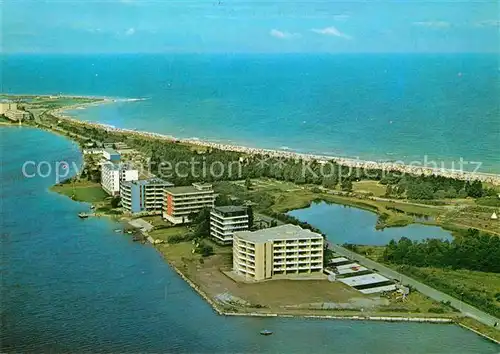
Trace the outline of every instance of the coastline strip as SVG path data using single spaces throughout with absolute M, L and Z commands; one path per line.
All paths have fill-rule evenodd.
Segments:
M 474 329 L 466 325 L 459 322 L 457 322 L 458 325 L 463 328 L 471 331 L 494 343 L 495 343 L 498 345 L 500 345 L 500 341 L 497 340 L 489 336 Z
M 412 322 L 429 323 L 450 324 L 455 323 L 455 320 L 451 318 L 435 317 L 405 317 L 399 316 L 395 317 L 389 316 L 364 316 L 354 315 L 350 316 L 332 315 L 296 315 L 272 313 L 259 313 L 251 312 L 247 313 L 241 312 L 227 312 L 222 310 L 215 301 L 213 301 L 210 297 L 185 275 L 170 261 L 163 256 L 155 247 L 162 257 L 177 274 L 200 296 L 207 302 L 218 315 L 225 316 L 263 317 L 303 318 L 322 319 L 347 320 L 375 321 L 396 322 Z
M 168 135 L 157 133 L 117 127 L 103 123 L 83 121 L 64 114 L 66 111 L 77 108 L 84 108 L 88 106 L 111 103 L 139 101 L 143 99 L 122 99 L 102 98 L 102 101 L 87 103 L 83 103 L 59 108 L 46 112 L 58 118 L 69 121 L 76 124 L 103 129 L 108 132 L 127 134 L 148 138 L 153 138 L 163 140 L 170 142 L 177 142 L 205 147 L 227 151 L 232 151 L 250 155 L 267 155 L 272 157 L 281 158 L 301 159 L 307 161 L 315 160 L 322 163 L 334 162 L 342 166 L 352 168 L 375 169 L 386 171 L 393 171 L 418 175 L 433 175 L 453 178 L 467 181 L 478 180 L 496 185 L 500 185 L 500 174 L 464 171 L 441 168 L 436 168 L 388 162 L 367 161 L 344 157 L 297 153 L 298 152 L 259 148 L 255 148 L 236 145 L 218 143 L 190 138 L 183 139 Z M 89 98 L 85 96 L 78 96 L 81 98 Z

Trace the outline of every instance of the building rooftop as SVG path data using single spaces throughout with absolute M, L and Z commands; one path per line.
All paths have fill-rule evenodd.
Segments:
M 367 285 L 371 284 L 375 284 L 388 281 L 389 279 L 377 273 L 373 273 L 373 274 L 362 275 L 360 276 L 356 276 L 340 279 L 341 282 L 347 285 L 354 286 Z
M 252 231 L 243 231 L 235 232 L 234 235 L 247 241 L 258 243 L 262 243 L 274 240 L 279 240 L 308 239 L 313 238 L 322 237 L 322 235 L 315 233 L 311 231 L 292 224 L 283 225 L 251 232 Z
M 214 208 L 214 210 L 219 211 L 223 213 L 243 212 L 247 212 L 247 208 L 242 206 L 237 206 L 232 205 L 228 206 L 219 206 Z
M 114 162 L 108 161 L 106 161 L 102 163 L 101 166 L 106 166 L 111 170 L 119 171 L 120 170 L 135 170 L 135 169 L 131 164 L 127 163 Z
M 216 215 L 217 214 L 230 217 L 230 216 L 234 216 L 247 215 L 247 208 L 243 206 L 236 206 L 230 205 L 232 206 L 223 206 L 215 207 L 213 211 Z
M 159 178 L 148 178 L 150 179 L 137 180 L 125 182 L 122 183 L 126 184 L 143 185 L 158 185 L 173 186 L 175 185 L 171 183 L 163 180 Z
M 166 188 L 166 191 L 173 195 L 182 194 L 197 193 L 201 192 L 212 191 L 212 186 L 207 184 L 206 186 L 205 184 L 203 189 L 201 189 L 194 185 L 190 186 L 186 186 L 170 187 Z
M 194 183 L 192 184 L 194 187 L 201 188 L 212 188 L 212 184 L 208 183 Z
M 109 170 L 113 170 L 117 171 L 120 170 L 120 164 L 118 163 L 114 163 L 109 161 L 105 161 L 107 162 L 102 163 L 102 167 L 106 166 Z
M 105 151 L 110 154 L 119 155 L 119 154 L 115 149 L 111 148 L 107 147 L 109 148 L 106 148 L 102 151 Z

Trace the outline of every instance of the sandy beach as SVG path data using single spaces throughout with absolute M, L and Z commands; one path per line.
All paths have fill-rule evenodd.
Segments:
M 130 102 L 144 100 L 143 98 L 120 99 L 103 97 L 79 96 L 63 96 L 66 97 L 72 97 L 100 99 L 99 101 L 83 104 L 72 105 L 50 111 L 51 114 L 62 120 L 67 120 L 77 124 L 104 129 L 110 132 L 122 133 L 163 140 L 170 142 L 178 142 L 216 149 L 230 151 L 238 152 L 249 155 L 266 155 L 270 157 L 300 159 L 307 161 L 315 160 L 321 163 L 335 162 L 340 165 L 354 169 L 358 168 L 369 169 L 379 169 L 385 171 L 391 171 L 419 175 L 432 175 L 448 177 L 469 181 L 478 180 L 496 185 L 500 185 L 500 175 L 491 173 L 475 172 L 432 167 L 425 166 L 423 161 L 416 162 L 413 164 L 406 164 L 398 162 L 383 162 L 371 161 L 349 158 L 311 154 L 304 154 L 290 151 L 256 148 L 212 142 L 196 139 L 182 139 L 167 135 L 158 133 L 121 128 L 101 123 L 83 121 L 67 115 L 67 110 L 79 109 L 83 109 L 93 105 L 106 104 L 120 102 Z

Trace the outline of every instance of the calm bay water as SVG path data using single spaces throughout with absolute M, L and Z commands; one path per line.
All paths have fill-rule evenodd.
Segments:
M 53 175 L 47 178 L 24 178 L 21 171 L 24 161 L 67 161 L 80 163 L 81 159 L 77 146 L 62 137 L 30 128 L 0 127 L 0 183 L 1 269 L 2 273 L 0 342 L 2 351 L 109 352 L 164 352 L 219 353 L 223 352 L 328 353 L 495 353 L 499 347 L 457 326 L 292 319 L 227 318 L 219 316 L 175 274 L 152 247 L 133 243 L 130 238 L 113 232 L 118 224 L 106 219 L 79 220 L 77 213 L 88 209 L 88 205 L 76 202 L 47 190 L 54 182 Z M 258 333 L 263 327 L 276 331 L 272 337 L 262 337 Z
M 500 108 L 497 101 L 500 94 L 498 56 L 494 54 L 475 55 L 469 54 L 368 54 L 352 55 L 190 55 L 54 56 L 4 56 L 2 62 L 2 84 L 4 92 L 14 93 L 98 95 L 148 99 L 143 101 L 101 106 L 71 112 L 81 119 L 106 123 L 116 126 L 163 133 L 181 137 L 190 137 L 267 148 L 288 148 L 295 151 L 383 160 L 424 161 L 426 154 L 428 160 L 443 161 L 446 168 L 457 167 L 459 160 L 482 162 L 482 171 L 500 173 L 498 142 L 500 137 Z M 473 169 L 476 165 L 468 164 L 465 169 Z
M 114 233 L 117 224 L 107 219 L 78 219 L 77 213 L 88 209 L 88 205 L 76 202 L 47 190 L 54 182 L 53 177 L 23 178 L 21 170 L 24 161 L 48 161 L 52 164 L 61 160 L 80 163 L 81 159 L 77 146 L 62 137 L 30 128 L 0 127 L 1 177 L 1 231 L 2 277 L 1 302 L 2 326 L 0 337 L 2 350 L 30 351 L 153 352 L 181 352 L 218 353 L 222 352 L 351 353 L 495 353 L 499 348 L 474 334 L 456 326 L 292 319 L 226 318 L 219 316 L 175 274 L 152 247 L 133 243 L 129 237 Z M 264 337 L 257 334 L 263 327 L 276 331 L 272 337 Z
M 365 245 L 387 245 L 391 239 L 398 240 L 403 236 L 415 241 L 436 238 L 434 239 L 453 240 L 451 233 L 439 227 L 417 224 L 412 224 L 405 227 L 387 228 L 380 230 L 375 229 L 376 223 L 378 218 L 377 214 L 364 210 L 342 205 L 321 202 L 317 203 L 313 203 L 310 207 L 291 211 L 288 214 L 308 223 L 318 228 L 327 235 L 330 241 L 340 244 L 347 243 Z

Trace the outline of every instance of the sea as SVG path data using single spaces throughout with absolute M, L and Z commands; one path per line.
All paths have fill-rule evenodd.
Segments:
M 120 98 L 140 98 L 145 100 L 104 105 L 69 112 L 82 120 L 101 122 L 119 127 L 162 133 L 182 138 L 194 138 L 238 145 L 383 161 L 399 161 L 419 165 L 500 173 L 500 105 L 500 66 L 497 54 L 201 54 L 126 54 L 120 55 L 2 55 L 2 92 L 8 93 L 93 95 Z
M 0 352 L 133 353 L 378 353 L 497 353 L 499 347 L 472 332 L 455 325 L 288 318 L 223 317 L 219 315 L 173 271 L 152 246 L 134 243 L 129 236 L 114 231 L 122 226 L 108 218 L 79 219 L 77 213 L 89 210 L 89 204 L 77 202 L 48 190 L 57 181 L 58 161 L 66 161 L 71 166 L 80 166 L 82 157 L 77 145 L 64 137 L 33 128 L 0 126 L 0 270 L 1 274 L 0 307 Z M 261 329 L 273 330 L 272 337 L 258 334 Z M 32 177 L 37 167 L 41 172 Z

